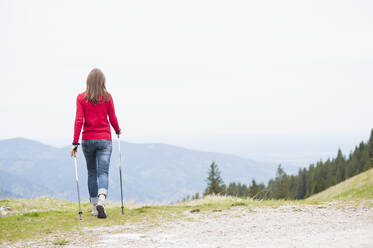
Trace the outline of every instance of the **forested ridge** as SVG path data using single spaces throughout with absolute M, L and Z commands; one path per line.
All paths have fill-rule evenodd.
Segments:
M 363 172 L 373 167 L 373 129 L 368 142 L 361 142 L 346 158 L 342 153 L 341 149 L 339 149 L 336 157 L 325 161 L 319 161 L 315 164 L 311 164 L 308 168 L 300 169 L 299 170 L 297 175 L 287 175 L 282 169 L 280 165 L 278 168 L 276 178 L 269 180 L 268 184 L 261 197 L 265 198 L 284 199 L 303 199 L 322 191 L 351 177 Z
M 335 158 L 331 158 L 324 161 L 320 160 L 316 164 L 312 164 L 305 168 L 300 169 L 296 175 L 288 175 L 283 169 L 281 164 L 278 166 L 275 178 L 269 180 L 267 185 L 259 184 L 254 180 L 248 185 L 231 181 L 227 187 L 221 179 L 219 170 L 217 164 L 213 163 L 210 167 L 209 175 L 207 179 L 207 187 L 204 194 L 218 194 L 235 196 L 240 197 L 250 197 L 258 199 L 304 199 L 312 195 L 320 192 L 349 178 L 373 168 L 373 128 L 367 143 L 363 141 L 351 151 L 348 156 L 344 156 L 340 148 Z M 187 197 L 182 200 L 188 200 L 191 197 Z M 198 195 L 194 195 L 192 198 L 198 197 Z

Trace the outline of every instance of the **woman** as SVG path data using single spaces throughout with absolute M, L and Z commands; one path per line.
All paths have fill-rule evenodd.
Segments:
M 121 133 L 114 108 L 113 99 L 106 89 L 105 84 L 105 77 L 101 70 L 97 69 L 93 69 L 88 75 L 86 87 L 86 91 L 77 96 L 77 105 L 74 132 L 73 145 L 70 152 L 70 156 L 75 156 L 77 151 L 80 133 L 83 125 L 82 142 L 82 148 L 86 161 L 88 173 L 88 186 L 90 197 L 90 201 L 92 204 L 92 214 L 100 218 L 106 218 L 106 214 L 104 202 L 107 196 L 108 190 L 108 176 L 111 153 L 112 153 L 112 145 L 110 123 L 119 137 Z M 107 116 L 109 118 L 110 124 L 109 124 Z

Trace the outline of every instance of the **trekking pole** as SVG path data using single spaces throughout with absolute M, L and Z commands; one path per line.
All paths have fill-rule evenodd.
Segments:
M 77 189 L 78 196 L 79 210 L 80 220 L 82 220 L 82 214 L 80 202 L 80 197 L 79 184 L 78 177 L 77 162 L 76 154 L 75 152 L 74 157 L 75 170 L 75 174 Z
M 122 215 L 124 215 L 124 206 L 123 197 L 122 180 L 122 162 L 121 158 L 120 141 L 120 137 L 118 133 L 117 138 L 118 143 L 119 159 L 119 167 L 120 181 L 121 197 L 121 203 Z

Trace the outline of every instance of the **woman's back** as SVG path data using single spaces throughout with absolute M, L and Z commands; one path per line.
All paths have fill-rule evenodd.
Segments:
M 76 116 L 74 130 L 74 136 L 73 143 L 78 143 L 82 125 L 83 127 L 82 140 L 104 139 L 111 140 L 111 132 L 110 125 L 108 121 L 108 118 L 116 133 L 121 133 L 115 112 L 112 96 L 106 91 L 105 82 L 105 78 L 102 72 L 97 69 L 92 70 L 87 79 L 87 90 L 77 96 L 77 101 Z
M 82 140 L 97 139 L 106 139 L 111 140 L 111 134 L 110 125 L 107 118 L 109 115 L 109 120 L 115 131 L 117 134 L 120 131 L 116 115 L 115 114 L 114 106 L 112 96 L 109 101 L 105 101 L 102 95 L 99 103 L 95 104 L 85 99 L 85 92 L 82 93 L 77 96 L 77 112 L 75 126 L 76 131 L 79 133 L 82 125 L 84 123 L 82 136 Z

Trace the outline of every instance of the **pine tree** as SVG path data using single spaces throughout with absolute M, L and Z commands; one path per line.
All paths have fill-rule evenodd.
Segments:
M 196 192 L 192 197 L 191 199 L 194 200 L 201 198 L 199 196 L 199 192 Z
M 296 199 L 303 199 L 305 197 L 306 193 L 306 183 L 307 179 L 306 174 L 307 172 L 305 168 L 303 169 L 299 169 L 299 170 L 297 178 L 297 195 Z
M 343 155 L 341 149 L 340 150 L 339 148 L 337 157 L 335 161 L 336 165 L 336 177 L 337 183 L 341 182 L 345 180 L 345 160 Z
M 274 192 L 273 193 L 273 198 L 278 199 L 288 198 L 288 178 L 284 170 L 283 169 L 281 164 L 278 165 L 276 176 L 273 187 Z
M 248 195 L 248 188 L 246 184 L 242 184 L 241 186 L 240 193 L 240 197 L 246 198 Z
M 312 187 L 312 189 L 311 194 L 315 194 L 319 192 L 320 192 L 320 188 L 318 184 L 316 183 L 314 183 Z
M 233 196 L 237 196 L 237 187 L 235 182 L 231 182 L 233 183 L 230 183 L 227 189 L 227 195 Z
M 370 138 L 368 142 L 368 152 L 369 160 L 365 169 L 366 170 L 372 168 L 373 168 L 373 130 L 372 128 Z
M 210 166 L 210 168 L 208 176 L 206 180 L 207 184 L 207 187 L 204 193 L 204 195 L 215 194 L 217 195 L 221 194 L 225 194 L 226 188 L 226 187 L 220 175 L 220 170 L 219 172 L 218 165 L 213 162 L 212 163 Z
M 252 182 L 249 188 L 249 192 L 248 192 L 249 197 L 253 198 L 254 196 L 255 198 L 258 193 L 259 192 L 259 188 L 255 180 L 256 179 L 252 179 Z

